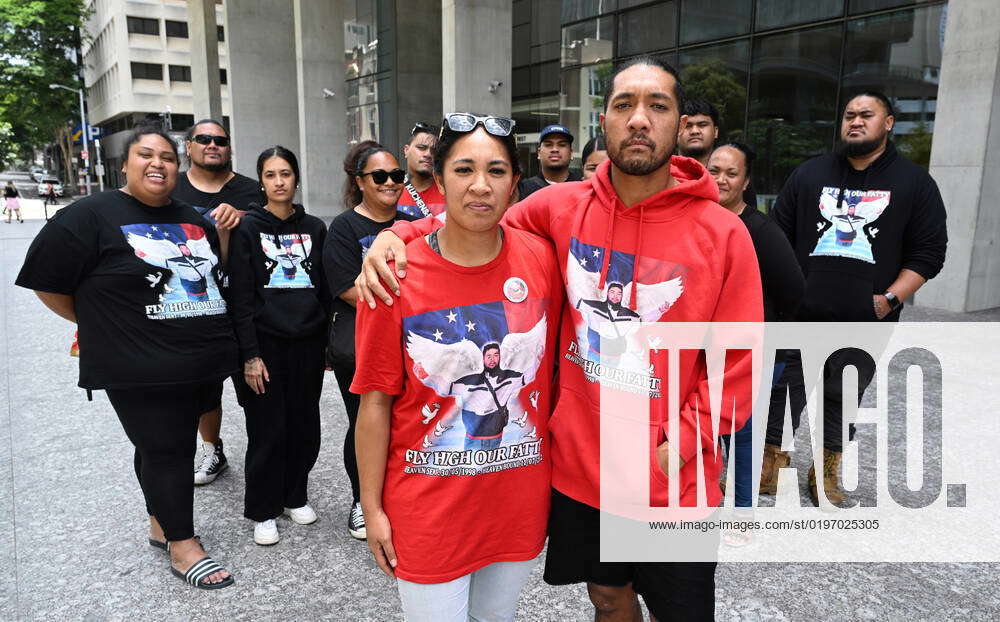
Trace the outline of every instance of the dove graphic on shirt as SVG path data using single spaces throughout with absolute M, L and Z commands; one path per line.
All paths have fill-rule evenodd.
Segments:
M 446 426 L 442 426 L 440 422 L 436 422 L 435 428 L 433 432 L 434 436 L 440 437 L 450 429 L 454 426 L 452 425 Z
M 529 394 L 529 398 L 532 408 L 536 410 L 538 408 L 537 404 L 540 392 L 536 390 Z
M 518 426 L 522 428 L 526 425 L 528 414 L 526 410 L 521 417 L 512 421 L 513 424 Z
M 152 274 L 147 274 L 145 278 L 150 282 L 149 288 L 155 288 L 160 282 L 164 273 L 158 273 Z
M 423 418 L 422 423 L 426 425 L 437 415 L 441 407 L 440 403 L 435 402 L 430 405 L 424 405 L 421 410 Z

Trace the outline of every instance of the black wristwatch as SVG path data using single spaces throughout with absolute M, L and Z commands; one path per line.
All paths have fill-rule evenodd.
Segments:
M 889 305 L 890 310 L 894 310 L 898 308 L 902 303 L 892 292 L 886 291 L 883 295 L 886 299 Z

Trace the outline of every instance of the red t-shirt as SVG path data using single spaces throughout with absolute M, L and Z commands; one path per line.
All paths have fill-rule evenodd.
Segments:
M 564 292 L 554 251 L 548 243 L 530 234 L 506 228 L 501 253 L 490 263 L 475 268 L 455 265 L 433 251 L 423 237 L 407 245 L 408 276 L 401 284 L 401 295 L 392 306 L 359 306 L 356 339 L 357 369 L 351 391 L 360 394 L 375 390 L 397 396 L 392 406 L 389 454 L 383 490 L 383 507 L 391 523 L 399 578 L 418 583 L 439 583 L 453 580 L 494 562 L 530 560 L 541 552 L 546 533 L 551 477 L 547 423 L 551 407 L 556 339 Z
M 427 216 L 437 216 L 445 212 L 446 205 L 445 198 L 438 188 L 436 183 L 432 183 L 429 187 L 423 191 L 418 193 L 424 203 L 424 210 L 420 206 L 407 187 L 404 188 L 397 203 L 397 210 L 412 216 L 419 218 Z

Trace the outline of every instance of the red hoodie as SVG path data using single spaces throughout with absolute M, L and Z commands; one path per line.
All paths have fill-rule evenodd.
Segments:
M 665 440 L 668 398 L 658 388 L 667 386 L 664 359 L 654 360 L 653 374 L 613 374 L 616 360 L 624 369 L 638 349 L 630 338 L 632 322 L 763 322 L 761 284 L 755 251 L 745 226 L 736 215 L 718 205 L 718 188 L 705 169 L 694 159 L 673 156 L 670 174 L 680 183 L 626 208 L 611 185 L 610 162 L 603 163 L 589 181 L 560 183 L 541 189 L 508 210 L 503 223 L 547 238 L 554 243 L 567 294 L 560 334 L 559 394 L 549 424 L 553 462 L 553 487 L 570 497 L 595 508 L 600 504 L 600 382 L 631 393 L 650 391 L 651 447 Z M 704 357 L 680 357 L 680 437 L 676 450 L 685 463 L 679 474 L 680 502 L 685 506 L 696 505 L 698 436 L 709 507 L 717 506 L 721 496 L 718 483 L 720 468 L 709 410 L 696 404 L 710 404 Z M 748 397 L 721 409 L 718 431 L 725 433 L 741 427 L 750 414 L 749 388 L 752 373 L 750 356 L 728 356 L 726 365 L 725 392 Z M 398 222 L 392 228 L 405 242 L 441 226 L 434 218 L 414 222 Z M 667 481 L 651 454 L 651 506 L 667 506 Z M 599 351 L 603 334 L 605 347 L 603 366 Z

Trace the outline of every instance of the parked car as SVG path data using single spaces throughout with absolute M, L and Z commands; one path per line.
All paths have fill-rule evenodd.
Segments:
M 48 171 L 38 166 L 32 166 L 29 170 L 30 175 L 33 181 L 37 182 L 41 182 L 44 177 L 48 176 Z
M 47 185 L 51 183 L 57 197 L 61 197 L 64 196 L 64 190 L 62 184 L 58 179 L 49 177 L 42 177 L 38 184 L 37 190 L 40 198 L 47 193 Z

